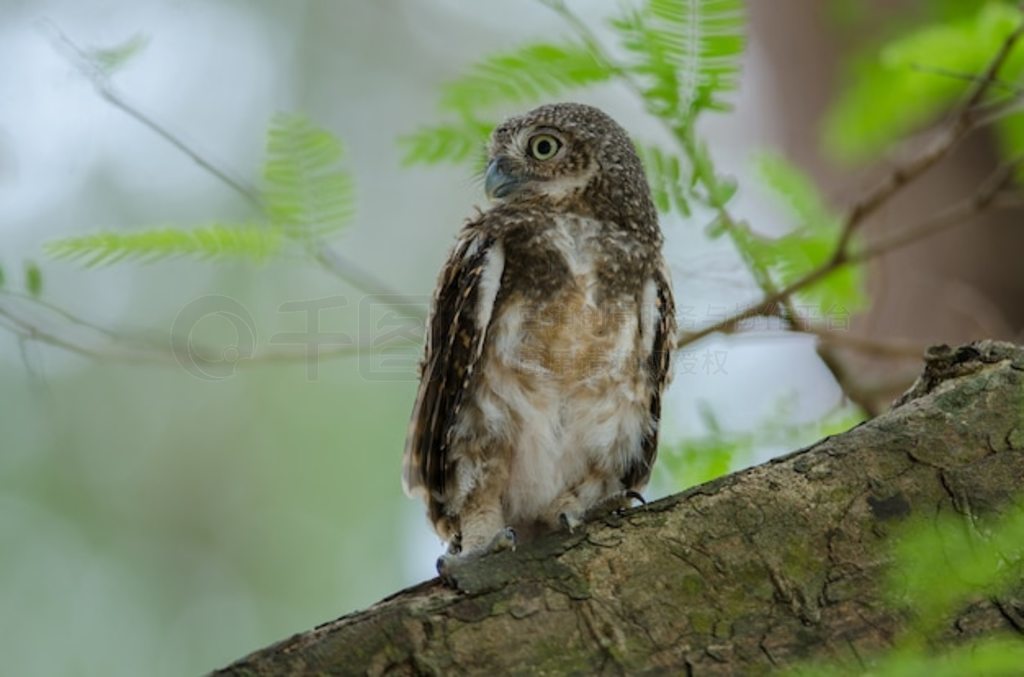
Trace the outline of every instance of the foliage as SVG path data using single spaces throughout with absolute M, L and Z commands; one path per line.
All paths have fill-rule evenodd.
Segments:
M 625 67 L 641 80 L 643 97 L 651 113 L 679 125 L 691 124 L 696 115 L 705 110 L 727 111 L 730 107 L 721 95 L 737 88 L 739 80 L 739 59 L 743 51 L 744 10 L 742 0 L 650 0 L 640 8 L 627 11 L 622 17 L 612 20 L 611 24 L 618 32 L 622 45 L 633 58 Z
M 194 229 L 152 228 L 135 232 L 104 232 L 65 238 L 49 243 L 46 248 L 51 257 L 72 260 L 79 260 L 89 267 L 106 265 L 129 260 L 148 262 L 184 255 L 202 259 L 224 257 L 249 257 L 256 260 L 262 260 L 279 249 L 281 244 L 281 231 L 256 225 L 238 225 L 215 224 Z
M 700 112 L 727 110 L 726 95 L 737 87 L 743 46 L 744 17 L 742 0 L 650 0 L 636 9 L 629 9 L 609 22 L 628 58 L 620 63 L 609 57 L 589 32 L 582 32 L 580 42 L 532 43 L 515 50 L 485 58 L 443 87 L 439 105 L 443 113 L 454 114 L 459 120 L 421 129 L 401 138 L 407 165 L 478 160 L 492 125 L 481 121 L 480 111 L 501 105 L 534 103 L 543 98 L 557 98 L 571 90 L 611 80 L 623 83 L 637 91 L 648 110 L 662 120 L 681 144 L 676 151 L 647 144 L 637 144 L 646 163 L 659 209 L 690 215 L 688 191 L 702 183 L 705 192 L 692 194 L 694 199 L 724 206 L 733 191 L 717 190 L 711 165 L 696 155 L 704 149 L 694 142 L 694 127 Z M 545 0 L 545 4 L 573 21 L 561 0 Z M 684 163 L 703 171 L 691 173 L 697 181 L 683 181 Z
M 1024 506 L 1015 506 L 998 519 L 976 524 L 971 516 L 946 517 L 935 521 L 920 520 L 908 526 L 895 548 L 897 564 L 888 582 L 893 602 L 915 610 L 915 627 L 922 632 L 932 631 L 972 598 L 994 596 L 1021 582 L 1024 569 Z
M 791 677 L 856 677 L 867 674 L 873 677 L 963 677 L 967 675 L 1004 676 L 1009 677 L 1020 674 L 1020 666 L 1024 664 L 1024 645 L 1017 638 L 1003 637 L 991 637 L 969 644 L 953 647 L 933 656 L 921 650 L 897 650 L 876 659 L 865 660 L 870 666 L 869 672 L 860 666 L 855 668 L 826 664 L 804 665 L 784 672 Z
M 274 118 L 268 131 L 267 158 L 264 168 L 266 210 L 271 224 L 293 238 L 307 239 L 337 231 L 346 225 L 354 214 L 352 177 L 338 165 L 345 155 L 339 139 L 327 131 L 316 127 L 303 116 L 296 114 L 281 114 Z
M 480 108 L 499 104 L 535 101 L 545 96 L 556 96 L 568 88 L 593 84 L 608 80 L 613 74 L 612 68 L 597 59 L 587 47 L 573 42 L 561 44 L 537 43 L 525 45 L 514 51 L 490 56 L 473 65 L 465 75 L 442 86 L 441 91 L 441 110 L 471 113 Z
M 669 153 L 656 146 L 650 145 L 636 145 L 637 150 L 644 164 L 653 199 L 659 211 L 664 212 L 676 211 L 685 216 L 690 216 L 691 212 L 684 186 L 687 185 L 684 181 L 681 161 L 677 155 Z
M 1001 518 L 979 523 L 972 516 L 960 515 L 910 521 L 897 535 L 894 550 L 894 563 L 887 582 L 891 605 L 907 609 L 912 613 L 913 626 L 909 633 L 898 639 L 894 649 L 887 654 L 867 659 L 871 674 L 881 677 L 901 677 L 915 675 L 1017 675 L 1024 662 L 1024 645 L 1019 638 L 992 636 L 936 653 L 927 643 L 929 637 L 970 601 L 981 598 L 990 599 L 1019 589 L 1024 571 L 1024 503 L 1007 509 Z M 862 675 L 865 669 L 859 665 L 855 670 L 825 665 L 806 665 L 789 672 L 794 675 Z
M 400 141 L 405 150 L 402 164 L 409 165 L 448 162 L 459 163 L 469 161 L 482 165 L 485 159 L 484 148 L 487 136 L 494 127 L 493 122 L 481 122 L 469 117 L 458 123 L 444 123 L 436 126 L 422 127 L 417 131 L 400 137 Z
M 835 157 L 850 161 L 864 160 L 876 156 L 897 140 L 940 115 L 965 94 L 1007 37 L 1020 23 L 1020 12 L 1008 3 L 990 1 L 977 3 L 960 3 L 958 12 L 942 14 L 944 18 L 913 29 L 879 49 L 873 49 L 856 61 L 848 78 L 849 82 L 830 110 L 824 129 L 824 143 Z M 1019 115 L 998 123 L 1007 157 L 1024 151 L 1024 134 L 1018 131 L 1022 123 Z M 1024 72 L 1024 52 L 1017 49 L 1003 68 L 1003 77 L 1007 82 L 1016 82 Z M 994 87 L 993 96 L 1007 95 L 1005 87 Z
M 24 272 L 25 288 L 31 296 L 37 297 L 42 294 L 43 286 L 43 277 L 41 269 L 35 261 L 26 261 L 24 265 Z
M 341 166 L 345 154 L 340 140 L 328 131 L 318 128 L 303 116 L 295 114 L 280 114 L 273 119 L 267 133 L 267 157 L 263 170 L 265 185 L 261 198 L 268 224 L 215 224 L 189 229 L 155 227 L 129 232 L 106 231 L 57 239 L 46 245 L 46 251 L 53 257 L 79 261 L 88 266 L 108 265 L 126 261 L 152 262 L 178 256 L 187 256 L 202 260 L 238 257 L 261 260 L 279 252 L 287 239 L 308 243 L 315 238 L 338 231 L 350 221 L 354 211 L 353 185 L 350 173 Z
M 783 203 L 795 220 L 796 226 L 784 236 L 771 240 L 752 234 L 745 237 L 742 245 L 765 269 L 769 270 L 777 283 L 787 285 L 825 263 L 834 252 L 841 228 L 840 220 L 824 202 L 815 185 L 807 176 L 779 155 L 763 154 L 756 161 L 757 170 L 764 183 Z M 863 288 L 863 271 L 856 267 L 845 267 L 803 291 L 800 295 L 817 305 L 823 318 L 839 310 L 850 311 L 860 309 L 866 303 Z

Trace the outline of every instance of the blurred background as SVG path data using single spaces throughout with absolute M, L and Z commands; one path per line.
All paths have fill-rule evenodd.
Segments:
M 133 359 L 93 359 L 0 325 L 0 649 L 6 674 L 189 674 L 217 668 L 260 646 L 365 606 L 431 576 L 440 547 L 418 504 L 403 496 L 399 482 L 402 448 L 416 384 L 417 349 L 349 357 L 237 361 L 250 348 L 303 348 L 310 304 L 322 306 L 316 331 L 357 338 L 389 331 L 389 311 L 302 255 L 277 258 L 267 263 L 171 261 L 90 269 L 45 257 L 44 242 L 78 232 L 249 219 L 251 207 L 191 158 L 102 98 L 60 47 L 60 33 L 85 49 L 121 45 L 137 37 L 142 49 L 115 74 L 117 91 L 204 155 L 247 180 L 259 178 L 268 121 L 278 111 L 298 111 L 344 140 L 356 186 L 356 217 L 333 246 L 421 307 L 460 225 L 485 198 L 474 172 L 461 166 L 403 167 L 398 137 L 437 120 L 437 88 L 486 54 L 569 33 L 562 20 L 539 2 L 432 0 L 258 2 L 236 0 L 0 0 L 0 250 L 1 306 L 27 314 L 58 343 L 99 345 L 109 338 L 48 308 L 47 303 L 120 334 L 167 338 L 173 329 L 199 332 L 209 344 L 224 346 L 223 361 L 211 367 Z M 790 218 L 751 178 L 751 155 L 772 148 L 811 173 L 834 204 L 848 204 L 886 168 L 886 161 L 854 166 L 837 162 L 821 143 L 823 121 L 855 59 L 886 36 L 947 11 L 952 2 L 774 0 L 750 4 L 748 46 L 734 111 L 708 119 L 702 129 L 721 170 L 741 180 L 733 210 L 763 235 L 785 234 Z M 717 471 L 754 463 L 856 422 L 864 414 L 848 403 L 806 334 L 756 331 L 738 336 L 712 337 L 685 349 L 666 405 L 663 459 L 647 498 L 674 492 L 714 471 L 685 471 L 703 445 L 728 450 Z M 1024 279 L 1018 261 L 1024 240 L 1017 213 L 954 230 L 870 264 L 866 312 L 832 318 L 853 336 L 899 340 L 904 357 L 931 343 L 990 337 L 1017 338 L 1024 322 Z M 708 240 L 699 215 L 663 220 L 684 328 L 697 329 L 759 297 L 728 243 Z M 978 134 L 941 168 L 885 209 L 869 227 L 883 232 L 976 185 L 997 162 L 993 139 Z M 872 380 L 871 399 L 885 403 L 912 379 L 919 364 L 861 352 L 841 357 Z M 634 134 L 657 142 L 659 129 L 623 87 L 607 84 L 572 97 L 603 107 Z M 598 31 L 620 0 L 569 3 Z

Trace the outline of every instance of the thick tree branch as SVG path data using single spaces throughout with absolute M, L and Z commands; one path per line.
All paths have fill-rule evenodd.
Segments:
M 433 580 L 401 592 L 364 611 L 352 614 L 249 655 L 218 673 L 230 675 L 531 673 L 628 674 L 652 670 L 680 674 L 758 674 L 813 658 L 854 666 L 891 646 L 896 636 L 909 625 L 906 613 L 884 601 L 882 587 L 894 529 L 911 516 L 929 519 L 959 513 L 972 522 L 1006 505 L 1024 481 L 1024 349 L 1003 343 L 985 342 L 956 349 L 931 350 L 926 371 L 893 411 L 848 432 L 769 463 L 716 480 L 617 517 L 609 517 L 571 535 L 555 535 L 514 552 L 492 555 L 458 578 L 456 591 Z M 977 598 L 931 640 L 938 646 L 995 632 L 1019 633 L 1024 602 L 1009 595 L 997 599 Z

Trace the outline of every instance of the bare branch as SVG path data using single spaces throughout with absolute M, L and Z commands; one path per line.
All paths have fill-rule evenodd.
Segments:
M 12 304 L 0 304 L 0 325 L 22 339 L 52 346 L 91 359 L 139 364 L 179 364 L 181 360 L 214 361 L 211 357 L 221 353 L 222 349 L 169 333 L 162 337 L 153 332 L 112 330 L 82 319 L 55 305 L 14 292 L 4 290 L 2 294 L 36 306 L 59 317 L 66 322 L 98 335 L 99 341 L 82 340 L 83 337 L 70 336 L 45 322 L 21 312 Z M 237 360 L 240 366 L 277 362 L 306 362 L 311 358 L 304 348 L 291 349 L 262 349 L 250 356 L 242 356 Z M 387 348 L 372 345 L 372 341 L 357 341 L 346 345 L 326 344 L 318 347 L 316 358 L 326 360 L 363 354 L 378 354 Z M 395 347 L 396 352 L 405 348 Z
M 820 342 L 874 357 L 890 360 L 904 360 L 918 362 L 922 359 L 927 348 L 925 344 L 911 341 L 875 339 L 856 335 L 848 331 L 836 331 L 810 325 L 805 325 L 800 332 L 815 335 Z

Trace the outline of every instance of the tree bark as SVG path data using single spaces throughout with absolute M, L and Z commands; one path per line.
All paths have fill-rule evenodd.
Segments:
M 587 526 L 574 534 L 557 534 L 514 551 L 490 556 L 458 578 L 456 591 L 433 580 L 397 593 L 365 611 L 350 614 L 251 654 L 217 673 L 232 675 L 292 674 L 613 673 L 759 674 L 811 658 L 853 665 L 890 645 L 909 618 L 883 601 L 882 583 L 889 560 L 889 533 L 907 517 L 958 513 L 969 519 L 1000 510 L 1024 484 L 1024 349 L 1004 343 L 982 342 L 952 349 L 942 346 L 928 352 L 925 372 L 889 413 L 797 452 Z M 976 599 L 934 641 L 961 640 L 996 631 L 1023 631 L 1024 598 Z

